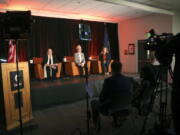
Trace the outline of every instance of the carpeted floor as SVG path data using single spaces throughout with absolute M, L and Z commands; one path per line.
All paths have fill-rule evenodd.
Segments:
M 34 127 L 30 128 L 29 127 L 27 131 L 25 128 L 24 135 L 80 135 L 80 133 L 78 132 L 73 132 L 76 128 L 80 129 L 83 134 L 87 131 L 86 128 L 86 100 L 82 100 L 75 103 L 63 105 L 55 106 L 50 108 L 38 110 L 33 112 L 34 120 Z M 132 112 L 126 121 L 122 122 L 122 124 L 120 127 L 116 128 L 113 127 L 113 122 L 111 117 L 103 116 L 101 114 L 101 124 L 102 128 L 100 132 L 98 133 L 93 130 L 93 127 L 92 122 L 90 123 L 91 127 L 91 133 L 92 131 L 94 135 L 139 135 L 141 129 L 143 124 L 144 117 L 140 116 L 137 114 L 137 110 L 135 109 L 136 108 L 132 109 Z M 152 128 L 153 123 L 156 118 L 152 113 L 151 115 L 149 115 L 147 124 L 146 129 L 148 129 Z M 16 133 L 11 135 L 20 135 Z
M 33 126 L 27 125 L 29 124 L 25 125 L 29 128 L 24 128 L 24 135 L 82 135 L 78 132 L 72 132 L 77 128 L 79 129 L 84 133 L 87 131 L 86 128 L 86 100 L 82 100 L 75 103 L 63 105 L 55 106 L 50 108 L 38 110 L 33 112 L 34 120 Z M 140 135 L 140 131 L 142 127 L 144 118 L 141 116 L 137 115 L 137 111 L 134 108 L 131 114 L 126 121 L 124 121 L 120 127 L 116 128 L 113 127 L 112 119 L 111 117 L 101 116 L 101 122 L 102 128 L 100 132 L 95 132 L 92 127 L 92 122 L 90 123 L 91 127 L 91 132 L 94 133 L 89 135 Z M 152 128 L 155 118 L 152 114 L 150 115 L 149 115 L 147 124 L 146 129 L 148 129 Z M 20 135 L 19 133 L 15 132 L 10 134 L 4 134 L 7 135 Z M 150 135 L 145 133 L 144 135 Z
M 74 134 L 72 134 L 73 130 L 77 128 L 79 128 L 82 132 L 83 134 L 86 130 L 86 104 L 85 100 L 70 104 L 62 105 L 51 108 L 41 110 L 33 112 L 34 120 L 37 125 L 37 127 L 33 129 L 29 130 L 24 133 L 24 135 L 81 135 L 77 132 L 74 132 Z M 101 132 L 97 133 L 91 128 L 91 131 L 96 135 L 133 135 L 136 133 L 138 133 L 141 127 L 142 123 L 142 118 L 134 118 L 134 120 L 131 118 L 124 122 L 122 126 L 117 128 L 113 128 L 112 118 L 103 116 L 101 118 L 101 123 L 102 127 Z M 92 127 L 92 123 L 91 126 Z
M 26 125 L 27 128 L 24 128 L 24 135 L 80 135 L 80 133 L 78 132 L 72 132 L 77 128 L 81 130 L 82 134 L 86 132 L 86 101 L 87 100 L 83 99 L 82 100 L 74 102 L 67 104 L 55 104 L 52 106 L 33 110 L 33 115 L 34 119 L 32 123 Z M 93 127 L 92 122 L 90 124 L 91 130 L 93 133 L 93 135 L 139 135 L 141 129 L 143 125 L 143 121 L 144 117 L 138 115 L 137 111 L 134 107 L 131 112 L 131 114 L 126 121 L 122 122 L 121 126 L 117 128 L 114 128 L 113 125 L 112 119 L 111 117 L 101 116 L 101 122 L 102 128 L 100 132 L 98 133 L 95 132 L 92 127 Z M 147 124 L 146 129 L 148 129 L 152 128 L 154 121 L 158 118 L 154 114 L 153 112 L 151 115 L 149 115 Z M 5 135 L 21 135 L 15 131 L 10 133 L 5 133 Z M 93 80 L 96 81 L 97 83 L 97 80 Z M 0 134 L 1 135 L 1 131 Z

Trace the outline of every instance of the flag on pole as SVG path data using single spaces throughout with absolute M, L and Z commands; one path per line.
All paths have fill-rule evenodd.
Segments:
M 16 44 L 15 46 L 14 40 L 9 40 L 9 45 L 8 58 L 8 63 L 12 63 L 11 62 L 13 63 L 14 62 L 15 64 L 16 60 Z
M 104 24 L 105 29 L 104 30 L 104 36 L 103 47 L 107 48 L 110 54 L 110 48 L 109 37 L 106 24 Z

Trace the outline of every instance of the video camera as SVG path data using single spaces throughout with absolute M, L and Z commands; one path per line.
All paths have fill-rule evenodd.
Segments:
M 147 34 L 148 34 L 148 38 L 145 43 L 144 45 L 144 49 L 146 50 L 153 51 L 155 52 L 155 56 L 160 63 L 160 64 L 165 65 L 170 64 L 171 60 L 171 58 L 166 58 L 162 57 L 162 51 L 165 46 L 166 45 L 170 43 L 173 38 L 174 37 L 172 33 L 162 33 L 161 35 L 157 35 L 154 30 L 155 29 L 151 29 Z
M 163 33 L 160 35 L 155 34 L 155 33 L 154 29 L 152 29 L 147 33 L 148 35 L 148 39 L 146 40 L 146 44 L 144 45 L 144 49 L 147 50 L 153 51 L 157 51 L 161 48 L 173 38 L 173 34 L 171 33 Z

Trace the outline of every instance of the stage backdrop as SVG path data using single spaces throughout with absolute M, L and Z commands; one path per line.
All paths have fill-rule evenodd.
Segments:
M 75 46 L 78 44 L 82 44 L 83 50 L 86 47 L 83 44 L 87 44 L 88 48 L 88 54 L 89 56 L 94 55 L 99 55 L 100 52 L 103 45 L 104 31 L 105 26 L 103 22 L 84 21 L 80 20 L 76 20 L 57 18 L 51 18 L 45 17 L 33 16 L 33 22 L 31 30 L 31 33 L 28 40 L 25 40 L 19 41 L 19 56 L 20 61 L 25 61 L 33 58 L 34 57 L 42 57 L 46 55 L 46 52 L 48 48 L 52 48 L 53 49 L 55 54 L 60 61 L 61 61 L 64 56 L 73 56 L 73 55 L 75 51 Z M 110 45 L 112 57 L 112 59 L 119 59 L 118 38 L 118 25 L 114 23 L 106 23 L 109 36 Z M 92 40 L 84 43 L 79 39 L 78 26 L 79 23 L 83 23 L 88 24 L 90 25 L 91 29 Z M 7 41 L 3 42 L 3 40 L 1 40 L 0 47 L 0 57 L 2 57 L 6 58 L 7 56 L 8 46 L 8 42 Z

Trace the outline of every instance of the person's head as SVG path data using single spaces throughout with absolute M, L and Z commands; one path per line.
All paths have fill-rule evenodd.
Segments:
M 77 45 L 76 48 L 77 53 L 78 52 L 82 52 L 82 49 L 80 45 Z
M 111 66 L 112 72 L 113 75 L 118 74 L 120 74 L 122 70 L 122 66 L 121 62 L 117 61 L 113 61 L 115 62 L 112 62 Z
M 108 53 L 108 48 L 104 47 L 103 46 L 102 53 L 104 54 Z
M 53 53 L 52 49 L 50 47 L 47 51 L 47 55 L 50 55 L 50 57 Z

